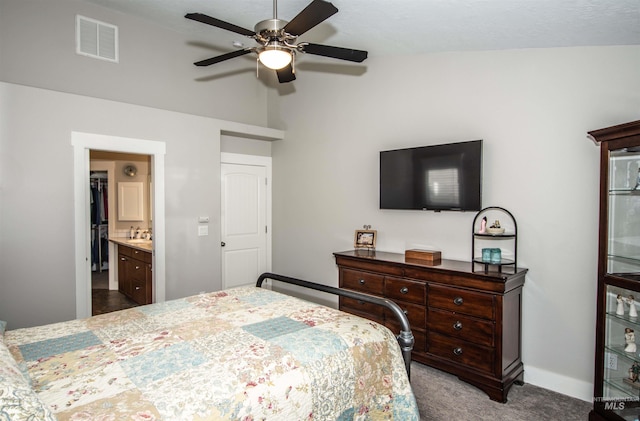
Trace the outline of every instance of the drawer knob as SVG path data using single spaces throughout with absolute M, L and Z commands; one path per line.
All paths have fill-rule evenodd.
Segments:
M 135 288 L 136 290 L 140 290 L 142 288 L 140 286 L 136 286 Z
M 140 266 L 135 266 L 135 269 L 138 270 L 140 269 Z
M 459 306 L 463 304 L 464 301 L 462 297 L 456 297 L 453 301 L 454 304 Z
M 456 356 L 462 355 L 463 351 L 461 347 L 458 347 L 454 349 L 453 352 Z
M 409 291 L 410 290 L 406 287 L 404 287 L 400 289 L 400 292 L 403 294 L 407 294 Z
M 460 321 L 457 321 L 453 324 L 453 328 L 458 331 L 462 329 L 462 323 Z
M 120 260 L 123 261 L 127 261 L 127 260 L 125 257 L 121 257 Z
M 364 279 L 360 279 L 359 282 L 362 286 L 363 285 L 365 284 L 365 280 Z

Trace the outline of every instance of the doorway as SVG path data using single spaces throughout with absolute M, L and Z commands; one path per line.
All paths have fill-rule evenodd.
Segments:
M 91 316 L 91 268 L 90 201 L 90 187 L 88 181 L 90 173 L 90 150 L 149 155 L 151 159 L 151 173 L 154 180 L 151 195 L 152 195 L 154 248 L 152 257 L 154 302 L 161 302 L 165 300 L 165 249 L 164 180 L 164 160 L 166 148 L 165 143 L 161 142 L 102 135 L 76 132 L 71 132 L 71 141 L 74 152 L 74 203 L 75 225 L 76 318 L 85 318 Z
M 271 157 L 226 153 L 221 153 L 221 269 L 223 289 L 244 285 L 253 285 L 260 274 L 271 271 Z
M 117 247 L 110 239 L 121 238 L 130 232 L 130 224 L 134 223 L 146 229 L 151 226 L 152 214 L 150 195 L 151 177 L 150 169 L 151 156 L 98 150 L 90 150 L 90 189 L 91 269 L 91 302 L 92 316 L 133 307 L 140 305 L 125 295 L 118 286 L 118 270 Z M 143 184 L 143 194 L 141 198 L 143 205 L 142 219 L 135 221 L 122 221 L 118 213 L 118 198 L 116 194 L 116 188 L 121 182 L 135 182 Z M 132 174 L 131 168 L 136 169 Z

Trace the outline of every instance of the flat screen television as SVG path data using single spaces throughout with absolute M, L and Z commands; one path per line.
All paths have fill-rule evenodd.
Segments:
M 471 141 L 385 151 L 380 151 L 380 209 L 388 209 L 451 211 L 481 211 L 482 144 L 482 140 Z

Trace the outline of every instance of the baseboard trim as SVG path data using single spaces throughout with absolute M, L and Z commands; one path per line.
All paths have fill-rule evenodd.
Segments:
M 525 365 L 524 376 L 524 382 L 569 396 L 589 402 L 593 401 L 593 384 L 588 382 L 565 376 L 535 367 Z

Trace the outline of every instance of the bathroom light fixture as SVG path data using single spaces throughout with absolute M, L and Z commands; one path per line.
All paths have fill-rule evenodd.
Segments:
M 259 59 L 262 64 L 271 69 L 278 70 L 288 66 L 292 60 L 292 53 L 288 48 L 283 48 L 279 42 L 273 41 L 264 47 L 259 53 Z
M 126 175 L 130 177 L 134 177 L 137 173 L 137 168 L 133 165 L 130 164 L 130 165 L 125 166 L 123 169 L 123 173 Z

